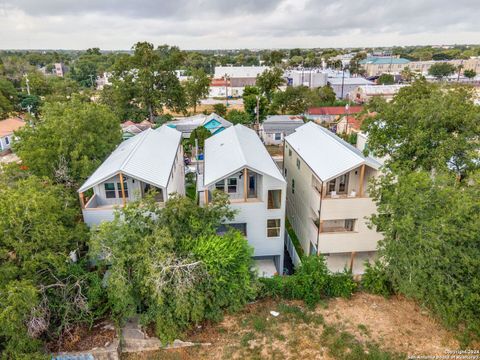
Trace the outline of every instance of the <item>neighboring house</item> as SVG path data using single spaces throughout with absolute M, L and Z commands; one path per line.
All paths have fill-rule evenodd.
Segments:
M 148 129 L 152 128 L 152 124 L 149 120 L 145 120 L 139 123 L 135 123 L 129 120 L 121 124 L 121 126 L 123 133 L 123 139 L 125 140 L 134 136 Z
M 377 243 L 381 238 L 381 234 L 367 226 L 369 216 L 376 212 L 375 202 L 368 196 L 367 184 L 370 178 L 377 176 L 381 164 L 371 157 L 365 157 L 360 150 L 350 145 L 328 130 L 310 121 L 285 138 L 284 170 L 287 181 L 287 216 L 306 254 L 321 254 L 325 256 L 329 270 L 336 271 L 351 268 L 354 274 L 364 273 L 364 260 L 371 260 L 375 254 Z
M 211 201 L 212 193 L 215 189 L 226 192 L 229 196 L 231 208 L 238 211 L 234 220 L 223 226 L 219 231 L 226 231 L 229 226 L 241 231 L 254 249 L 253 257 L 256 261 L 260 276 L 271 276 L 275 273 L 283 274 L 286 183 L 281 173 L 257 135 L 254 131 L 242 125 L 234 125 L 216 136 L 208 138 L 205 142 L 205 159 L 203 168 L 197 178 L 197 190 L 199 194 L 200 205 L 205 206 Z
M 232 87 L 230 80 L 226 80 L 222 78 L 223 79 L 212 79 L 210 84 L 209 91 L 209 98 L 222 97 L 241 97 L 243 94 L 244 87 L 240 86 Z
M 346 99 L 349 93 L 353 90 L 359 86 L 364 85 L 373 85 L 373 82 L 361 77 L 338 77 L 334 78 L 329 78 L 328 83 L 332 88 L 336 95 L 337 99 Z
M 269 115 L 260 126 L 260 135 L 265 145 L 281 145 L 285 136 L 289 135 L 295 131 L 295 129 L 304 124 L 303 118 L 298 115 Z
M 363 117 L 359 116 L 354 116 L 348 115 L 350 116 L 344 116 L 336 123 L 335 128 L 335 132 L 338 134 L 347 133 L 345 134 L 358 133 L 359 131 L 363 121 Z
M 173 128 L 181 132 L 184 138 L 189 138 L 191 134 L 197 127 L 202 126 L 209 130 L 212 134 L 216 134 L 232 126 L 232 123 L 231 123 L 215 113 L 212 113 L 209 115 L 200 114 L 188 117 L 178 118 L 174 120 L 167 123 L 167 127 Z
M 357 103 L 361 104 L 365 103 L 369 101 L 374 97 L 382 97 L 387 101 L 391 101 L 398 91 L 403 87 L 408 86 L 404 84 L 398 84 L 394 85 L 374 85 L 360 86 L 355 89 L 351 94 L 351 99 Z
M 348 114 L 348 115 L 360 113 L 363 109 L 363 106 L 349 106 L 348 108 L 344 106 L 324 106 L 322 107 L 313 107 L 308 109 L 306 115 L 307 118 L 313 120 L 318 123 L 324 122 L 329 124 L 338 121 L 342 117 Z
M 169 195 L 173 193 L 185 194 L 184 177 L 183 148 L 181 144 L 181 134 L 165 125 L 155 130 L 149 129 L 121 143 L 112 153 L 86 181 L 79 189 L 80 199 L 85 223 L 90 226 L 99 224 L 103 221 L 111 221 L 114 217 L 115 208 L 124 206 L 128 202 L 140 199 L 151 190 L 157 190 L 156 199 L 161 204 L 168 200 Z M 84 192 L 93 188 L 93 196 L 88 199 L 84 199 Z
M 264 66 L 217 66 L 215 69 L 213 78 L 210 85 L 209 94 L 210 97 L 242 97 L 245 86 L 254 86 L 256 83 L 257 76 L 261 74 L 270 67 Z
M 14 131 L 15 131 L 26 125 L 25 121 L 19 118 L 7 118 L 9 119 L 0 120 L 0 154 L 7 152 L 11 147 L 12 143 L 14 140 Z

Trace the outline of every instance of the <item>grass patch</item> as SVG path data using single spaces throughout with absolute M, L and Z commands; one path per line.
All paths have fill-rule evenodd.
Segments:
M 366 336 L 370 336 L 370 331 L 366 325 L 362 324 L 358 324 L 357 327 L 361 334 Z
M 268 326 L 267 321 L 264 317 L 260 316 L 255 316 L 253 319 L 253 323 L 252 323 L 254 330 L 258 332 L 263 333 L 267 330 Z
M 278 307 L 278 311 L 279 311 L 282 317 L 283 314 L 284 319 L 288 320 L 295 319 L 304 323 L 309 324 L 313 323 L 316 325 L 320 325 L 324 323 L 323 315 L 304 311 L 300 306 L 290 305 L 281 303 Z
M 255 337 L 254 333 L 252 332 L 246 332 L 242 337 L 240 341 L 240 345 L 243 347 L 248 347 L 249 345 L 249 341 L 253 340 Z

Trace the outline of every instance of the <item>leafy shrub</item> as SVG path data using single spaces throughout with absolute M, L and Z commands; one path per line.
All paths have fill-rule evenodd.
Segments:
M 365 272 L 362 277 L 361 285 L 364 290 L 373 294 L 381 295 L 387 297 L 393 294 L 393 287 L 385 270 L 381 263 L 377 260 L 372 266 L 369 262 L 365 262 Z
M 313 306 L 319 303 L 323 297 L 350 297 L 352 293 L 356 288 L 356 284 L 353 280 L 351 273 L 347 272 L 331 274 L 326 266 L 325 259 L 321 256 L 309 256 L 303 258 L 300 266 L 296 273 L 290 276 L 276 276 L 272 278 L 266 278 L 260 279 L 261 286 L 257 296 L 262 297 L 278 297 L 286 299 L 296 299 L 303 300 L 309 306 Z

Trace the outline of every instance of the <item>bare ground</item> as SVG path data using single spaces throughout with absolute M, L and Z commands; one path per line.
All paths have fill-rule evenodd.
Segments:
M 239 313 L 226 316 L 220 324 L 205 324 L 187 334 L 185 340 L 202 343 L 209 343 L 213 345 L 139 354 L 130 354 L 124 358 L 129 360 L 162 359 L 327 359 L 393 359 L 404 358 L 408 355 L 444 355 L 446 350 L 458 349 L 458 343 L 453 334 L 445 329 L 414 302 L 401 297 L 387 299 L 377 296 L 358 292 L 350 299 L 333 299 L 311 311 L 307 310 L 301 302 L 264 300 L 249 305 Z M 281 313 L 276 318 L 270 314 L 271 309 Z

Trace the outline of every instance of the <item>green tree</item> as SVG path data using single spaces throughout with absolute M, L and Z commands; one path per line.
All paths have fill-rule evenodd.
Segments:
M 77 199 L 64 187 L 15 168 L 4 168 L 0 176 L 0 196 L 6 203 L 0 209 L 0 299 L 0 336 L 2 340 L 2 355 L 6 358 L 40 358 L 42 341 L 56 339 L 65 331 L 80 323 L 89 324 L 99 315 L 103 313 L 100 306 L 102 294 L 100 278 L 94 273 L 87 273 L 85 263 L 72 263 L 70 259 L 70 251 L 76 251 L 77 256 L 84 247 L 88 232 L 86 226 L 78 221 L 79 211 Z
M 293 87 L 289 86 L 285 91 L 275 93 L 272 103 L 271 107 L 271 111 L 275 112 L 279 112 L 282 114 L 301 114 L 305 112 L 312 104 L 314 94 L 308 87 L 304 86 Z
M 350 60 L 349 65 L 348 67 L 351 74 L 364 75 L 365 71 L 360 63 L 360 61 L 366 59 L 368 55 L 364 52 L 358 52 L 358 53 L 354 55 L 354 57 Z
M 283 70 L 277 67 L 273 67 L 275 68 L 265 70 L 263 73 L 257 76 L 256 85 L 260 90 L 261 94 L 265 95 L 268 101 L 271 102 L 274 93 L 279 90 L 280 86 L 282 86 L 285 82 L 283 75 Z
M 0 120 L 6 118 L 12 112 L 17 101 L 17 92 L 12 82 L 5 78 L 0 76 Z
M 384 237 L 379 246 L 379 253 L 385 266 L 385 273 L 395 290 L 426 305 L 450 327 L 463 327 L 467 334 L 480 338 L 480 239 L 478 235 L 480 224 L 479 210 L 480 186 L 478 170 L 470 179 L 469 184 L 459 185 L 455 175 L 438 173 L 434 176 L 425 171 L 416 171 L 397 176 L 381 178 L 375 185 L 376 190 L 372 192 L 378 206 L 378 215 L 373 216 L 372 222 L 382 233 Z
M 234 109 L 232 109 L 227 115 L 227 120 L 231 122 L 233 124 L 243 124 L 245 125 L 250 123 L 250 116 L 246 112 Z
M 220 116 L 225 118 L 227 114 L 227 108 L 225 104 L 221 103 L 218 103 L 213 105 L 213 109 L 214 113 L 218 114 Z
M 317 88 L 319 89 L 314 90 L 313 97 L 312 102 L 313 100 L 313 106 L 330 106 L 335 105 L 336 101 L 336 95 L 332 87 L 328 84 L 327 85 Z
M 452 65 L 448 63 L 443 62 L 441 63 L 436 63 L 430 66 L 429 71 L 428 69 L 428 74 L 440 80 L 441 79 L 448 76 L 453 74 L 456 70 L 455 66 Z
M 419 169 L 427 171 L 447 169 L 451 169 L 461 176 L 478 166 L 479 158 L 477 140 L 480 129 L 478 106 L 474 105 L 472 88 L 462 86 L 445 86 L 429 83 L 424 80 L 416 80 L 412 85 L 401 89 L 392 102 L 388 103 L 379 99 L 370 102 L 368 110 L 377 114 L 364 120 L 364 130 L 369 133 L 368 147 L 374 154 L 380 157 L 389 156 L 387 162 L 392 170 L 407 171 L 413 171 Z
M 51 89 L 48 82 L 46 78 L 43 74 L 38 71 L 33 71 L 29 73 L 28 72 L 27 77 L 23 77 L 22 80 L 21 85 L 25 92 L 27 87 L 26 81 L 28 76 L 28 83 L 31 95 L 42 96 L 47 95 L 51 93 Z
M 48 177 L 58 182 L 76 186 L 90 175 L 111 152 L 121 140 L 121 132 L 118 119 L 103 105 L 80 102 L 77 98 L 67 103 L 50 103 L 45 105 L 42 110 L 42 117 L 32 126 L 26 126 L 16 133 L 19 139 L 13 146 L 15 151 L 22 159 L 22 163 L 26 166 L 35 174 Z
M 187 102 L 188 106 L 193 107 L 193 112 L 196 113 L 196 107 L 200 104 L 200 100 L 205 98 L 208 96 L 211 79 L 209 75 L 205 73 L 203 69 L 192 69 L 191 73 L 191 77 L 186 81 L 184 85 Z
M 268 101 L 266 97 L 261 95 L 259 88 L 254 86 L 245 86 L 243 94 L 243 100 L 245 112 L 249 115 L 250 121 L 251 123 L 255 123 L 257 118 L 257 100 L 258 98 L 259 116 L 259 121 L 262 122 L 266 117 L 268 110 Z
M 470 69 L 465 69 L 463 73 L 465 77 L 469 78 L 470 79 L 474 78 L 477 75 L 475 71 Z
M 384 85 L 390 85 L 395 83 L 395 80 L 393 75 L 389 74 L 381 74 L 377 80 L 377 84 Z
M 212 135 L 210 131 L 204 127 L 200 126 L 195 129 L 192 132 L 189 139 L 189 143 L 193 148 L 195 145 L 195 140 L 199 141 L 198 142 L 198 145 L 200 149 L 204 149 L 205 140 Z
M 76 61 L 70 70 L 69 77 L 77 82 L 83 87 L 91 88 L 95 86 L 98 73 L 98 68 L 95 62 L 88 58 L 81 58 Z
M 159 209 L 152 200 L 148 198 L 140 203 L 128 204 L 115 218 L 113 222 L 100 224 L 99 231 L 92 234 L 91 244 L 92 254 L 96 259 L 100 254 L 109 267 L 109 275 L 107 281 L 107 294 L 112 304 L 113 315 L 120 321 L 139 312 L 144 323 L 154 323 L 157 335 L 164 341 L 171 341 L 191 325 L 206 320 L 219 320 L 224 309 L 235 310 L 244 305 L 254 294 L 254 278 L 251 272 L 251 250 L 245 238 L 235 231 L 231 231 L 222 237 L 215 234 L 216 228 L 225 217 L 232 218 L 225 194 L 215 193 L 209 206 L 201 208 L 191 199 L 179 196 L 174 196 L 168 200 L 164 209 Z

